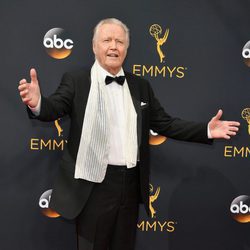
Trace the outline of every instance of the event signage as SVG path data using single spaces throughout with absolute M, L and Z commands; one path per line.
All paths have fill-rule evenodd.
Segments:
M 224 148 L 224 157 L 229 158 L 248 158 L 250 155 L 250 147 L 245 145 L 235 145 L 229 144 L 231 145 L 225 145 Z M 243 130 L 246 135 L 246 137 L 249 137 L 250 135 L 250 108 L 244 108 L 241 112 L 241 117 L 244 121 L 243 125 L 242 127 L 247 125 L 247 128 L 243 128 L 245 129 Z
M 63 139 L 63 129 L 59 123 L 59 121 L 60 119 L 54 121 L 54 125 L 57 131 L 57 134 L 58 138 L 38 138 L 34 137 L 30 139 L 30 150 L 47 150 L 52 151 L 59 150 L 63 151 L 67 143 L 67 140 Z
M 43 44 L 49 56 L 56 59 L 63 59 L 67 57 L 71 54 L 73 47 L 74 43 L 72 39 L 69 39 L 69 35 L 68 34 L 64 29 L 60 28 L 51 28 L 45 35 L 43 40 Z
M 52 218 L 56 218 L 61 216 L 56 212 L 50 208 L 49 209 L 49 205 L 52 193 L 52 191 L 54 190 L 50 189 L 46 191 L 41 195 L 41 196 L 39 200 L 39 206 L 43 215 L 45 215 L 47 217 Z
M 244 46 L 242 50 L 242 55 L 245 63 L 249 68 L 250 66 L 250 41 L 248 41 Z
M 149 202 L 150 218 L 148 220 L 144 220 L 138 221 L 137 226 L 138 230 L 144 232 L 164 232 L 171 233 L 175 231 L 175 229 L 177 222 L 172 220 L 158 220 L 157 217 L 158 210 L 157 209 L 157 200 L 159 197 L 161 191 L 161 187 L 157 187 L 155 191 L 154 188 L 152 184 L 150 184 L 149 187 L 150 191 Z
M 169 28 L 166 28 L 164 33 L 162 26 L 158 24 L 153 24 L 151 25 L 150 25 L 148 33 L 150 38 L 151 35 L 154 39 L 153 40 L 155 44 L 155 50 L 158 56 L 158 59 L 160 64 L 157 64 L 157 62 L 150 61 L 149 60 L 147 64 L 135 64 L 132 66 L 132 70 L 133 74 L 140 76 L 157 77 L 171 78 L 175 78 L 179 79 L 184 78 L 187 67 L 186 67 L 182 65 L 178 65 L 172 66 L 169 61 L 166 55 L 166 53 L 164 47 L 165 43 L 167 43 L 171 37 L 170 30 Z M 152 40 L 153 39 L 148 39 L 148 41 Z
M 250 221 L 250 197 L 246 195 L 240 195 L 232 201 L 230 208 L 230 211 L 233 217 L 237 222 L 244 223 L 249 223 Z

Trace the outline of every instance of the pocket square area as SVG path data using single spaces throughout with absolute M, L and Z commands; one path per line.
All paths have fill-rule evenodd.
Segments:
M 141 102 L 141 106 L 144 106 L 148 104 L 144 102 Z

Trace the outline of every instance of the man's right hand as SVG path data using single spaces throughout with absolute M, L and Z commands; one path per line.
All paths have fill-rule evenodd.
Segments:
M 26 80 L 27 79 L 23 79 L 19 82 L 19 86 L 18 88 L 21 98 L 24 103 L 32 108 L 33 108 L 37 106 L 41 95 L 40 90 L 39 84 L 38 82 L 36 70 L 33 67 L 30 71 L 30 75 L 31 81 L 29 84 Z

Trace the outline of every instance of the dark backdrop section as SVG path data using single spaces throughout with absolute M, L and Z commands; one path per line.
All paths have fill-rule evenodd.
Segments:
M 249 17 L 250 4 L 248 0 L 187 1 L 183 0 L 128 1 L 106 0 L 43 1 L 37 2 L 25 0 L 23 1 L 4 1 L 0 2 L 1 58 L 0 62 L 1 72 L 0 97 L 1 126 L 1 173 L 0 177 L 1 189 L 0 238 L 1 248 L 5 250 L 61 250 L 76 249 L 74 222 L 45 216 L 39 206 L 39 199 L 44 192 L 52 188 L 62 151 L 67 144 L 68 118 L 61 119 L 57 125 L 53 122 L 45 123 L 28 119 L 25 106 L 21 103 L 17 88 L 19 80 L 23 78 L 29 79 L 29 70 L 32 66 L 37 69 L 42 91 L 45 96 L 53 92 L 57 87 L 64 72 L 81 68 L 90 68 L 94 59 L 92 52 L 92 31 L 96 23 L 101 19 L 109 17 L 117 17 L 127 24 L 131 32 L 131 44 L 124 69 L 149 80 L 156 95 L 167 111 L 174 116 L 197 121 L 209 121 L 221 107 L 224 111 L 223 119 L 240 121 L 242 125 L 238 136 L 229 141 L 218 140 L 211 146 L 174 141 L 169 139 L 163 144 L 151 146 L 152 166 L 150 186 L 153 217 L 148 218 L 142 207 L 138 224 L 138 236 L 136 250 L 152 250 L 211 249 L 215 250 L 250 249 L 248 223 L 242 224 L 233 219 L 230 212 L 230 205 L 233 199 L 242 194 L 250 195 L 249 181 L 250 171 L 247 151 L 249 143 L 248 122 L 241 117 L 242 110 L 249 107 L 249 86 L 250 69 L 245 65 L 241 54 L 243 46 L 250 40 Z M 51 29 L 56 27 L 63 28 L 74 43 L 71 56 L 60 60 L 49 57 L 43 45 L 43 36 Z M 165 55 L 164 61 L 160 62 L 156 38 L 150 35 L 150 27 L 155 23 L 162 28 L 161 39 L 168 28 L 170 35 L 160 48 Z M 64 131 L 59 134 L 59 127 Z
M 232 201 L 233 197 L 237 197 L 237 192 L 230 182 L 217 171 L 205 165 L 198 168 L 192 176 L 183 179 L 175 188 L 171 196 L 169 210 L 171 216 L 181 222 L 178 226 L 178 230 L 169 240 L 169 248 L 175 250 L 183 249 L 184 244 L 187 249 L 202 249 L 206 250 L 213 249 L 245 249 L 244 247 L 246 243 L 247 233 L 242 226 L 229 219 L 230 215 L 227 204 L 228 204 Z

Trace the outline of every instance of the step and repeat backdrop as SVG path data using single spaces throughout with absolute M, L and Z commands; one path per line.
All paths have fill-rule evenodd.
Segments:
M 48 208 L 50 200 L 54 178 L 58 170 L 58 163 L 64 149 L 67 145 L 67 134 L 69 126 L 69 118 L 65 118 L 48 123 L 28 119 L 26 108 L 21 102 L 17 88 L 19 80 L 23 78 L 30 80 L 29 71 L 32 66 L 37 70 L 42 92 L 46 96 L 52 93 L 57 88 L 64 72 L 84 68 L 90 68 L 94 60 L 92 49 L 92 31 L 99 20 L 109 17 L 117 17 L 129 26 L 131 34 L 131 44 L 125 64 L 124 69 L 149 80 L 157 97 L 167 112 L 174 116 L 196 121 L 209 121 L 217 112 L 219 108 L 223 109 L 223 119 L 240 121 L 241 129 L 237 136 L 230 140 L 216 140 L 212 146 L 175 141 L 158 135 L 154 131 L 150 131 L 151 156 L 150 207 L 150 216 L 141 208 L 137 228 L 137 237 L 136 250 L 181 250 L 185 249 L 200 250 L 250 250 L 250 145 L 250 0 L 147 0 L 143 1 L 97 0 L 11 1 L 0 1 L 1 56 L 0 63 L 1 72 L 0 97 L 1 121 L 0 125 L 1 141 L 0 195 L 1 199 L 0 214 L 0 245 L 2 250 L 73 250 L 77 248 L 74 221 L 67 221 Z

